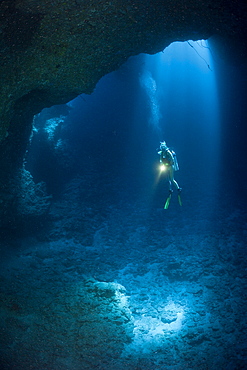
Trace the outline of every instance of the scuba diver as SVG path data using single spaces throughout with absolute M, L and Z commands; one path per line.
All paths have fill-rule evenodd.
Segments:
M 173 191 L 172 186 L 174 184 L 178 192 L 178 201 L 180 206 L 182 206 L 181 195 L 181 191 L 182 189 L 174 178 L 174 171 L 178 171 L 179 170 L 178 161 L 177 163 L 176 153 L 168 147 L 165 141 L 162 142 L 160 142 L 160 149 L 158 152 L 159 156 L 160 154 L 161 171 L 165 171 L 166 172 L 169 183 L 169 195 L 165 203 L 164 208 L 164 209 L 168 209 Z

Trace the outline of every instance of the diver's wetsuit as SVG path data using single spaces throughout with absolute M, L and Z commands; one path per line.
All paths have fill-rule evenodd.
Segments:
M 167 169 L 167 173 L 169 184 L 169 189 L 171 193 L 172 191 L 172 184 L 174 184 L 177 190 L 181 190 L 177 182 L 174 178 L 174 171 L 175 171 L 179 170 L 178 163 L 176 157 L 176 155 L 174 151 L 171 151 L 168 147 L 165 149 L 163 149 L 159 152 L 160 156 L 160 162 L 161 162 L 165 165 Z

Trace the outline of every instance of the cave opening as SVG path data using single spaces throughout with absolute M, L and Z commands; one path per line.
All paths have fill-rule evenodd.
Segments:
M 177 174 L 185 189 L 194 189 L 190 196 L 196 205 L 204 195 L 211 194 L 209 202 L 216 203 L 219 186 L 219 170 L 221 157 L 220 128 L 221 122 L 214 52 L 204 40 L 173 43 L 161 53 L 154 55 L 140 55 L 132 58 L 118 70 L 101 79 L 92 95 L 81 95 L 66 105 L 46 109 L 35 118 L 33 137 L 26 158 L 26 169 L 31 172 L 35 182 L 45 181 L 49 195 L 58 197 L 66 183 L 79 174 L 91 173 L 95 178 L 104 177 L 114 179 L 116 185 L 111 187 L 102 180 L 101 191 L 94 189 L 97 197 L 107 185 L 110 198 L 106 201 L 110 202 L 121 199 L 120 191 L 128 192 L 128 197 L 135 200 L 143 196 L 158 205 L 160 194 L 165 197 L 166 186 L 164 178 L 157 181 L 157 151 L 160 141 L 166 140 L 172 149 L 176 150 L 180 165 L 180 170 Z M 188 205 L 191 210 L 196 207 Z

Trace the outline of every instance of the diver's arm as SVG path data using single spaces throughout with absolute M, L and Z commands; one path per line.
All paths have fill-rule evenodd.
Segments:
M 164 162 L 162 161 L 163 157 L 163 153 L 164 152 L 160 151 L 159 150 L 158 155 L 160 155 L 160 163 Z

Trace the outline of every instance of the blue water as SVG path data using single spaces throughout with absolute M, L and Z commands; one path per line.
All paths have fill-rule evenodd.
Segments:
M 26 167 L 36 183 L 45 182 L 48 194 L 53 197 L 48 214 L 32 229 L 7 243 L 7 252 L 1 264 L 1 301 L 0 356 L 2 369 L 73 370 L 95 369 L 128 370 L 182 370 L 187 369 L 234 370 L 247 368 L 246 347 L 246 238 L 247 234 L 246 213 L 246 141 L 245 124 L 247 116 L 246 99 L 246 73 L 243 67 L 221 58 L 205 41 L 174 43 L 163 52 L 153 56 L 141 55 L 132 58 L 118 70 L 106 76 L 99 81 L 92 95 L 83 95 L 68 103 L 68 115 L 59 107 L 55 107 L 52 114 L 45 110 L 34 120 L 35 130 L 26 159 Z M 180 169 L 174 175 L 182 189 L 180 206 L 176 191 L 172 195 L 169 209 L 163 210 L 169 188 L 165 176 L 160 175 L 157 149 L 163 139 L 176 152 Z

